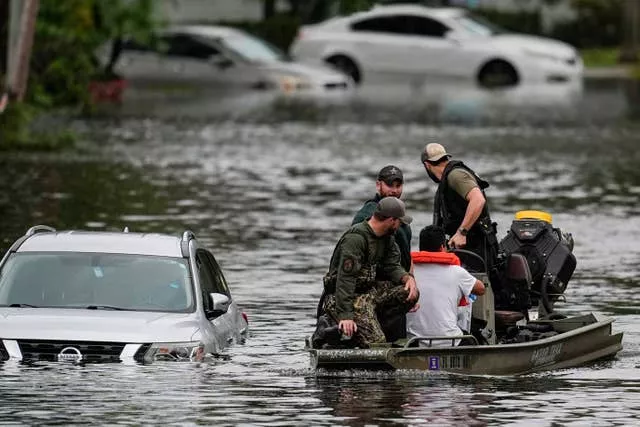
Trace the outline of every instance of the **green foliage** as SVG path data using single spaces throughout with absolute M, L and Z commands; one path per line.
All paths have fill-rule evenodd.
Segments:
M 593 48 L 589 49 L 581 49 L 581 56 L 586 67 L 599 67 L 614 66 L 618 64 L 620 55 L 620 49 L 616 48 Z
M 154 18 L 154 0 L 43 0 L 40 4 L 36 25 L 30 70 L 28 91 L 26 95 L 26 104 L 11 104 L 6 112 L 0 115 L 0 150 L 18 149 L 27 150 L 52 150 L 71 145 L 75 138 L 71 132 L 35 132 L 30 125 L 44 110 L 66 106 L 89 106 L 89 84 L 92 80 L 102 78 L 104 72 L 96 56 L 97 50 L 115 37 L 125 35 L 145 43 L 159 24 Z
M 482 8 L 480 9 L 475 9 L 474 13 L 484 17 L 493 23 L 507 30 L 530 34 L 541 34 L 542 30 L 541 23 L 541 17 L 539 12 L 521 11 L 514 12 L 510 11 L 503 11 L 494 9 Z
M 54 132 L 46 131 L 35 132 L 30 130 L 31 123 L 38 114 L 38 108 L 22 103 L 15 103 L 10 105 L 4 113 L 0 115 L 0 152 L 5 151 L 17 150 L 26 151 L 52 151 L 72 146 L 75 142 L 75 135 L 69 131 Z
M 95 55 L 97 49 L 115 37 L 125 34 L 141 41 L 147 41 L 156 24 L 153 18 L 153 0 L 65 0 L 63 1 L 41 1 L 33 50 L 28 98 L 29 102 L 42 107 L 51 107 L 65 105 L 82 104 L 88 102 L 88 83 L 100 74 L 100 65 Z
M 342 0 L 338 2 L 338 14 L 342 15 L 346 15 L 371 8 L 373 4 L 378 3 L 374 0 Z
M 288 15 L 276 15 L 271 18 L 259 22 L 247 21 L 228 21 L 218 22 L 215 24 L 230 26 L 242 29 L 266 40 L 286 52 L 287 52 L 297 33 L 300 26 L 300 18 Z
M 552 32 L 551 36 L 565 41 L 580 48 L 605 47 L 619 46 L 623 39 L 623 0 L 572 0 L 572 5 L 577 11 L 576 19 L 556 25 Z

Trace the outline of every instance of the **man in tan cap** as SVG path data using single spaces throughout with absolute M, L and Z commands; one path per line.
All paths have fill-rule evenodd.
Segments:
M 479 177 L 476 173 L 461 161 L 453 160 L 442 145 L 438 143 L 428 143 L 421 154 L 421 160 L 431 179 L 439 185 L 434 202 L 434 225 L 442 226 L 449 237 L 448 244 L 450 248 L 463 248 L 471 251 L 482 257 L 485 262 L 488 272 L 495 264 L 498 251 L 498 243 L 496 235 L 496 224 L 491 221 L 484 191 L 489 186 L 488 182 Z
M 336 246 L 332 255 L 328 272 L 324 278 L 324 290 L 318 313 L 318 326 L 312 338 L 312 345 L 316 348 L 325 344 L 323 340 L 324 333 L 322 329 L 328 327 L 330 323 L 335 323 L 343 336 L 355 346 L 366 348 L 375 343 L 385 343 L 387 339 L 378 318 L 378 313 L 399 313 L 403 315 L 414 306 L 419 296 L 414 278 L 400 264 L 400 253 L 393 237 L 400 225 L 410 223 L 412 218 L 406 215 L 404 203 L 396 197 L 385 197 L 378 202 L 371 218 L 352 226 L 342 236 Z M 379 274 L 387 279 L 383 281 L 379 280 Z

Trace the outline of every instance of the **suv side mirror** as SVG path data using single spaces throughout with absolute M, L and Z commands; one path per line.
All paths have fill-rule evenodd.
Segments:
M 229 307 L 231 303 L 231 299 L 226 295 L 219 293 L 210 293 L 209 296 L 211 300 L 212 305 L 212 309 L 207 312 L 207 316 L 213 317 L 217 317 L 227 312 Z

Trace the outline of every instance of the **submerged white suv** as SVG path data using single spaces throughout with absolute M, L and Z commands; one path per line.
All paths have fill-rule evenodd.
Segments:
M 199 361 L 210 355 L 216 355 L 233 342 L 243 342 L 248 332 L 247 318 L 233 300 L 220 267 L 211 252 L 200 246 L 193 232 L 185 231 L 181 237 L 159 234 L 146 234 L 123 232 L 71 231 L 58 232 L 50 227 L 39 225 L 31 228 L 12 245 L 0 262 L 0 361 L 11 359 L 27 362 L 48 361 L 65 361 L 79 363 L 104 362 L 129 362 L 148 363 L 159 360 L 184 360 Z

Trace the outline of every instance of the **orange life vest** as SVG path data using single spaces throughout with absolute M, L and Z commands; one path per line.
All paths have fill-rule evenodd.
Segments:
M 452 265 L 461 265 L 460 260 L 454 253 L 450 252 L 437 252 L 421 251 L 417 252 L 413 251 L 415 252 L 411 252 L 411 257 L 415 265 L 416 264 L 421 264 L 432 263 Z
M 413 251 L 415 252 L 411 252 L 411 257 L 415 265 L 416 264 L 426 264 L 431 263 L 451 265 L 461 265 L 460 260 L 454 253 L 450 252 L 439 252 L 421 251 L 417 252 Z M 459 300 L 459 306 L 465 306 L 470 304 L 464 296 Z

